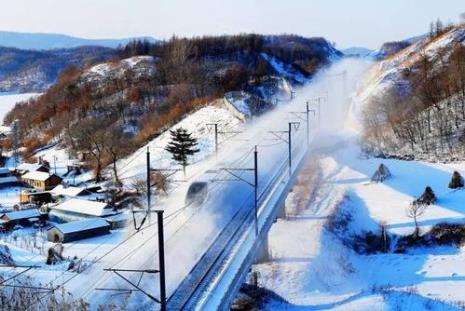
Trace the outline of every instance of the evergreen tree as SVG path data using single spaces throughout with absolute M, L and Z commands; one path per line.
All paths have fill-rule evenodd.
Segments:
M 454 171 L 451 179 L 449 183 L 448 187 L 452 189 L 460 188 L 464 187 L 464 180 L 460 173 L 456 171 Z
M 196 148 L 197 144 L 197 140 L 191 136 L 192 134 L 187 132 L 187 129 L 179 128 L 175 130 L 170 130 L 171 140 L 165 149 L 167 151 L 172 154 L 172 159 L 179 163 L 183 168 L 184 178 L 186 174 L 186 168 L 188 164 L 188 157 L 200 151 L 200 150 Z

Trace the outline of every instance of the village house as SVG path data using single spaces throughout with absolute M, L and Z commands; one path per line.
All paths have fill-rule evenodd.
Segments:
M 112 206 L 104 202 L 100 202 L 78 199 L 74 198 L 66 201 L 60 204 L 50 207 L 51 210 L 50 215 L 51 217 L 55 217 L 63 221 L 71 221 L 87 219 L 88 218 L 105 217 L 115 215 L 120 213 L 115 211 Z
M 104 235 L 110 233 L 110 224 L 102 218 L 98 218 L 84 220 L 66 223 L 57 225 L 47 230 L 47 239 L 52 242 L 59 243 L 57 242 L 65 243 L 99 236 Z
M 118 214 L 116 215 L 110 216 L 105 218 L 106 221 L 110 224 L 111 230 L 113 230 L 123 228 L 129 225 L 130 224 L 132 219 L 130 218 L 128 214 Z
M 52 201 L 52 197 L 51 192 L 34 189 L 25 189 L 20 192 L 20 204 L 34 204 L 41 205 L 47 203 L 51 203 Z
M 4 167 L 1 167 L 0 170 L 0 188 L 6 187 L 15 186 L 19 184 L 19 181 L 17 177 L 12 175 L 9 169 Z
M 86 196 L 91 194 L 91 192 L 87 190 L 87 189 L 83 187 L 67 186 L 63 184 L 59 184 L 61 185 L 58 185 L 49 192 L 54 196 L 72 198 L 80 196 Z
M 37 162 L 35 163 L 23 163 L 19 165 L 16 169 L 16 171 L 19 175 L 23 175 L 29 172 L 36 172 L 34 171 L 49 173 L 50 170 L 49 169 L 47 165 Z
M 21 177 L 22 181 L 27 184 L 34 188 L 41 190 L 48 190 L 52 189 L 62 182 L 62 178 L 54 174 L 46 173 L 48 172 L 32 171 L 34 172 L 29 172 L 25 174 Z
M 41 219 L 41 215 L 37 209 L 26 209 L 28 210 L 23 210 L 5 213 L 0 215 L 0 221 L 1 219 L 0 225 L 5 228 L 12 228 L 16 225 L 29 226 L 36 222 L 39 222 Z

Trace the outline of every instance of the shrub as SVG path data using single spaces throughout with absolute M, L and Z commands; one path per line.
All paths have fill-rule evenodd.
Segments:
M 380 164 L 380 165 L 374 174 L 371 179 L 372 182 L 382 182 L 392 176 L 389 170 L 384 164 Z
M 431 187 L 429 186 L 427 186 L 424 191 L 422 195 L 415 201 L 418 203 L 423 204 L 430 205 L 436 202 L 437 199 Z
M 464 187 L 464 180 L 460 173 L 456 171 L 453 172 L 453 173 L 450 181 L 448 187 L 452 189 L 455 189 Z

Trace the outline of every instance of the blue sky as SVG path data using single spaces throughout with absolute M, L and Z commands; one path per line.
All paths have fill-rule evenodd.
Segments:
M 450 21 L 456 22 L 460 13 L 465 12 L 465 0 L 297 0 L 238 0 L 230 1 L 208 0 L 35 0 L 15 0 L 3 2 L 0 12 L 0 30 L 31 32 L 49 32 L 62 33 L 90 38 L 121 37 L 147 35 L 159 38 L 167 38 L 174 34 L 181 36 L 250 32 L 265 33 L 294 33 L 306 36 L 323 36 L 337 43 L 337 47 L 361 46 L 376 48 L 385 41 L 401 39 L 426 32 L 430 21 L 440 18 L 445 22 Z

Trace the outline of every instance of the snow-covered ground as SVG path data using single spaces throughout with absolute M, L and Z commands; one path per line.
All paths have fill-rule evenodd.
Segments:
M 307 310 L 324 309 L 347 310 L 456 310 L 465 305 L 465 249 L 458 247 L 419 247 L 410 249 L 404 254 L 395 253 L 363 255 L 357 253 L 341 241 L 341 237 L 327 229 L 328 218 L 337 210 L 349 211 L 352 217 L 345 233 L 347 237 L 365 231 L 380 232 L 380 223 L 385 223 L 389 233 L 396 236 L 413 234 L 415 226 L 412 219 L 407 217 L 406 210 L 410 202 L 421 194 L 426 186 L 431 186 L 439 199 L 435 204 L 427 207 L 425 214 L 419 220 L 422 232 L 441 222 L 465 222 L 465 211 L 463 204 L 465 197 L 465 190 L 451 191 L 447 186 L 454 169 L 465 174 L 465 162 L 447 164 L 367 158 L 361 155 L 357 140 L 357 116 L 349 114 L 359 111 L 358 107 L 349 107 L 345 128 L 329 127 L 319 135 L 320 139 L 312 145 L 317 157 L 318 180 L 315 184 L 304 184 L 294 188 L 297 196 L 300 188 L 314 187 L 314 194 L 301 212 L 290 212 L 286 220 L 281 219 L 270 229 L 269 242 L 272 258 L 270 262 L 255 265 L 254 270 L 259 272 L 259 284 L 283 297 L 289 304 L 272 299 L 266 305 L 266 310 Z M 394 176 L 381 184 L 371 183 L 370 178 L 381 163 L 386 165 Z M 296 211 L 295 200 L 289 199 L 286 209 Z M 340 109 L 337 103 L 328 102 L 328 109 Z M 358 105 L 360 101 L 356 97 L 350 104 Z
M 214 133 L 214 128 L 206 124 L 218 123 L 218 132 L 229 132 L 240 131 L 243 123 L 226 108 L 213 106 L 206 106 L 194 112 L 170 128 L 172 130 L 182 127 L 192 134 L 192 137 L 197 138 L 199 152 L 194 155 L 190 160 L 193 164 L 203 161 L 214 153 L 215 148 Z M 128 157 L 118 162 L 119 175 L 124 184 L 129 185 L 136 180 L 140 178 L 145 178 L 146 170 L 146 150 L 150 150 L 151 168 L 164 169 L 180 168 L 171 157 L 170 153 L 163 149 L 168 145 L 171 138 L 169 129 L 159 136 L 155 138 Z M 227 139 L 234 136 L 234 134 L 219 134 L 218 139 L 220 145 Z M 187 169 L 187 175 L 193 176 L 193 172 L 198 170 L 194 166 Z M 179 172 L 179 180 L 184 177 Z

